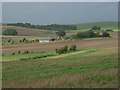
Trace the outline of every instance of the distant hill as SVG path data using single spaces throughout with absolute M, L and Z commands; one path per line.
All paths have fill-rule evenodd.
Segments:
M 54 34 L 55 33 L 49 30 L 45 30 L 37 29 L 27 28 L 15 26 L 2 26 L 2 31 L 3 31 L 10 28 L 11 29 L 12 28 L 17 30 L 19 36 L 35 36 L 46 37 L 50 36 L 48 37 L 53 36 L 57 36 Z
M 109 29 L 118 30 L 118 22 L 98 22 L 94 23 L 88 23 L 80 24 L 76 24 L 78 30 L 89 30 L 94 26 L 98 26 L 102 28 L 104 30 L 105 29 Z
M 18 31 L 18 35 L 21 36 L 33 36 L 48 37 L 55 37 L 56 36 L 55 31 L 51 30 L 46 30 L 38 29 L 28 28 L 16 26 L 2 26 L 3 30 L 3 31 L 9 28 L 13 28 L 17 30 Z M 114 30 L 118 30 L 118 23 L 116 22 L 98 22 L 94 23 L 89 23 L 79 24 L 75 24 L 73 25 L 77 26 L 77 30 L 69 30 L 71 31 L 67 30 L 66 29 L 67 35 L 70 35 L 77 32 L 82 31 L 89 30 L 94 26 L 98 26 L 102 28 L 103 30 L 110 29 Z

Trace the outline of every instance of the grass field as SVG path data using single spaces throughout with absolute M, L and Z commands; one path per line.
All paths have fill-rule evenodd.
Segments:
M 91 52 L 88 52 L 81 54 L 72 55 L 68 57 L 51 58 L 43 59 L 32 60 L 22 61 L 15 61 L 3 62 L 3 87 L 16 88 L 21 87 L 26 88 L 24 87 L 33 88 L 64 88 L 89 88 L 114 88 L 118 87 L 118 64 L 117 47 L 111 47 L 109 48 L 101 48 Z
M 102 28 L 100 29 L 106 30 L 107 29 L 118 30 L 118 22 L 98 22 L 94 23 L 90 23 L 80 24 L 76 24 L 76 25 L 79 31 L 80 30 L 89 30 L 94 26 L 98 26 Z
M 46 52 L 41 52 L 39 53 L 34 53 L 22 54 L 18 55 L 20 54 L 12 55 L 6 55 L 2 56 L 2 61 L 10 61 L 24 59 L 29 58 L 33 58 L 38 56 L 51 55 L 57 55 L 55 54 L 57 53 L 53 52 L 44 53 Z

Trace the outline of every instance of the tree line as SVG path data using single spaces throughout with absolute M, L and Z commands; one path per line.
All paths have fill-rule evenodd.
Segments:
M 70 35 L 75 39 L 89 38 L 100 37 L 110 37 L 110 34 L 108 32 L 104 31 L 100 34 L 99 32 L 95 32 L 91 30 L 83 32 L 79 32 L 76 34 Z
M 41 29 L 46 30 L 77 30 L 77 27 L 74 25 L 62 25 L 58 24 L 44 25 L 33 25 L 29 23 L 9 23 L 11 24 L 7 24 L 7 26 L 17 26 L 29 28 Z

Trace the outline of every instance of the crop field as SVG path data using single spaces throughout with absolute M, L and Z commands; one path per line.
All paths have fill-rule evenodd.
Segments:
M 84 53 L 78 53 L 70 56 L 66 56 L 55 58 L 40 59 L 34 60 L 14 61 L 3 62 L 2 65 L 3 63 L 3 87 L 6 88 L 20 88 L 20 87 L 24 88 L 28 87 L 26 88 L 62 88 L 117 88 L 118 86 L 118 64 L 117 47 L 109 47 L 105 48 L 99 48 L 93 51 Z
M 6 55 L 10 55 L 15 52 L 16 54 L 18 51 L 25 52 L 23 51 L 28 51 L 32 52 L 30 51 L 37 52 L 44 52 L 42 51 L 47 52 L 55 52 L 56 47 L 57 48 L 61 48 L 63 46 L 67 45 L 69 46 L 74 44 L 76 45 L 78 49 L 94 48 L 106 47 L 111 46 L 116 46 L 118 45 L 118 41 L 117 43 L 118 39 L 116 38 L 103 38 L 105 39 L 100 39 L 88 40 L 70 41 L 55 42 L 45 43 L 39 43 L 29 44 L 25 44 L 9 45 L 3 45 L 2 48 L 2 53 Z

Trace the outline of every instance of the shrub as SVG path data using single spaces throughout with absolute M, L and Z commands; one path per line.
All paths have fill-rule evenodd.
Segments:
M 20 54 L 20 51 L 18 51 L 18 54 Z
M 93 30 L 101 30 L 101 28 L 97 26 L 94 26 L 90 29 Z
M 15 52 L 13 52 L 12 55 L 15 55 Z
M 21 42 L 22 42 L 22 40 L 18 41 Z
M 61 49 L 56 49 L 56 53 L 57 53 L 61 54 L 64 53 L 64 48 L 59 48 Z
M 26 40 L 26 38 L 23 38 L 23 42 L 27 41 Z
M 35 42 L 39 42 L 39 39 L 35 39 Z
M 14 42 L 13 40 L 11 44 L 14 44 Z
M 11 41 L 11 39 L 9 39 L 8 42 L 9 44 Z
M 30 52 L 28 51 L 24 51 L 23 55 L 24 54 L 26 54 Z
M 108 34 L 105 30 L 102 34 L 102 37 L 109 37 L 109 32 Z
M 66 32 L 64 31 L 59 31 L 55 33 L 57 34 L 55 35 L 59 35 L 57 36 L 62 37 L 66 35 Z
M 72 45 L 70 48 L 70 51 L 76 51 L 76 45 Z
M 4 31 L 3 30 L 3 35 L 17 35 L 19 33 L 14 29 L 8 29 Z
M 68 45 L 64 46 L 64 51 L 67 52 L 68 50 L 68 46 L 66 46 Z

